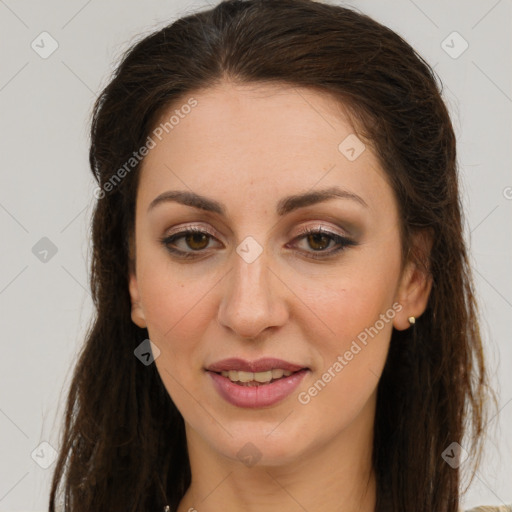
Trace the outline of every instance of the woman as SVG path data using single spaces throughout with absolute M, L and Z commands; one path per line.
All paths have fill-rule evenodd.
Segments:
M 453 128 L 432 69 L 398 35 L 368 17 L 345 8 L 304 0 L 231 1 L 180 19 L 131 47 L 96 103 L 92 122 L 90 164 L 98 183 L 94 216 L 91 286 L 97 313 L 75 371 L 68 399 L 65 430 L 50 497 L 50 511 L 55 510 L 60 486 L 65 499 L 64 510 L 155 511 L 375 511 L 458 512 L 462 469 L 479 467 L 489 397 L 496 400 L 488 385 L 471 276 L 462 230 Z

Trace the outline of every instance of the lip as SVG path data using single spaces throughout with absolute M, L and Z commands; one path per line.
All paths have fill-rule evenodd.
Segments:
M 275 358 L 265 357 L 253 361 L 249 361 L 239 358 L 230 358 L 221 360 L 208 366 L 206 370 L 212 380 L 214 387 L 221 397 L 229 403 L 235 406 L 245 408 L 259 408 L 272 406 L 288 397 L 298 386 L 310 369 L 305 366 Z M 291 376 L 281 378 L 273 382 L 256 386 L 245 386 L 233 383 L 229 378 L 222 376 L 219 372 L 234 370 L 257 373 L 271 370 L 274 369 L 282 369 L 292 372 Z
M 212 371 L 206 371 L 212 380 L 214 387 L 221 397 L 229 403 L 235 406 L 243 408 L 260 408 L 269 407 L 280 402 L 292 394 L 310 370 L 303 368 L 288 376 L 267 384 L 261 384 L 258 386 L 244 386 L 233 383 L 230 379 Z
M 207 371 L 219 373 L 223 371 L 236 370 L 256 373 L 266 371 L 273 369 L 281 369 L 296 372 L 303 369 L 308 369 L 307 367 L 275 358 L 263 358 L 253 361 L 249 361 L 239 358 L 227 358 L 212 364 L 206 368 Z

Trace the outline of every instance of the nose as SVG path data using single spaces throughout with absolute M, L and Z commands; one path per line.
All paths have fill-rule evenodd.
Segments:
M 264 331 L 277 329 L 285 324 L 289 314 L 285 295 L 287 288 L 270 266 L 264 250 L 257 259 L 249 263 L 235 252 L 233 267 L 224 278 L 224 286 L 218 312 L 218 321 L 223 327 L 228 329 L 238 337 L 255 340 L 260 337 Z

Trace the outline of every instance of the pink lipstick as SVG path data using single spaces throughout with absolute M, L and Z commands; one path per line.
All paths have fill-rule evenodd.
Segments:
M 246 408 L 259 408 L 272 406 L 288 397 L 297 387 L 308 372 L 309 368 L 279 359 L 273 358 L 264 358 L 253 361 L 248 361 L 238 358 L 232 358 L 219 361 L 207 367 L 206 369 L 211 378 L 215 388 L 222 398 L 234 406 Z

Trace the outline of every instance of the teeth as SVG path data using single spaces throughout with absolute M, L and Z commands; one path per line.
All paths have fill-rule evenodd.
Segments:
M 238 373 L 238 378 L 237 380 L 241 382 L 249 382 L 253 380 L 254 380 L 254 374 L 250 372 L 241 371 L 237 372 L 236 371 L 233 373 Z
M 273 374 L 271 370 L 270 371 L 254 373 L 253 381 L 254 380 L 261 383 L 262 383 L 271 381 L 273 377 Z
M 274 379 L 278 379 L 282 377 L 289 377 L 292 373 L 291 371 L 280 369 L 273 369 L 268 371 L 260 372 L 251 372 L 232 370 L 226 371 L 222 371 L 221 375 L 228 378 L 233 382 L 237 382 L 248 383 L 254 381 L 260 383 L 269 383 Z
M 280 369 L 273 369 L 272 372 L 272 378 L 276 379 L 281 378 L 284 374 L 284 370 Z
M 234 380 L 238 380 L 238 372 L 234 370 L 232 370 L 228 372 L 228 378 L 233 381 Z M 227 372 L 222 372 L 225 373 Z

